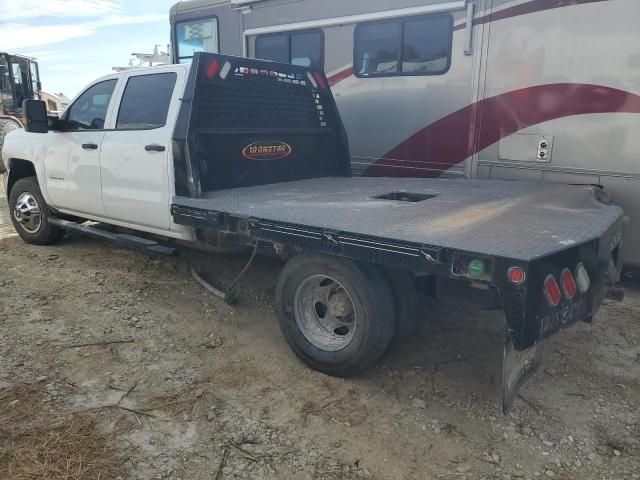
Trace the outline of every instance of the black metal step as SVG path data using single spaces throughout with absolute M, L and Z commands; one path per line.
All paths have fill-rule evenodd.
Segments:
M 177 249 L 171 246 L 161 244 L 153 240 L 137 236 L 131 234 L 110 232 L 102 229 L 87 225 L 80 224 L 54 217 L 49 217 L 49 223 L 63 229 L 107 240 L 115 243 L 121 245 L 140 249 L 148 253 L 170 256 L 177 255 Z

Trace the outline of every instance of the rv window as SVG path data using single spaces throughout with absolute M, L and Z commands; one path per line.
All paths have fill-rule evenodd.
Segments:
M 288 35 L 269 35 L 256 38 L 256 57 L 261 59 L 284 63 L 289 63 L 289 39 Z
M 219 53 L 218 26 L 218 19 L 215 17 L 210 18 L 177 22 L 175 35 L 177 46 L 177 55 L 180 63 L 190 63 L 195 53 L 200 52 Z
M 453 28 L 453 19 L 450 14 L 416 17 L 408 19 L 361 24 L 356 27 L 354 61 L 356 76 L 363 77 L 393 76 L 406 75 L 439 75 L 447 72 L 450 65 Z
M 116 125 L 116 129 L 125 130 L 158 128 L 165 125 L 170 104 L 177 76 L 175 72 L 135 76 L 129 78 L 121 101 Z
M 324 39 L 322 31 L 308 31 L 304 32 L 297 32 L 289 34 L 273 34 L 257 36 L 255 44 L 255 57 L 262 59 L 308 67 L 323 69 L 324 64 L 323 53 Z

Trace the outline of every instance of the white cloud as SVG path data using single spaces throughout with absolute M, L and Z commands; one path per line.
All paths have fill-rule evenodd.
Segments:
M 48 45 L 79 37 L 90 35 L 95 29 L 86 24 L 75 24 L 32 26 L 20 23 L 0 24 L 0 43 L 4 50 L 10 51 L 22 48 L 41 46 Z
M 169 23 L 169 16 L 167 12 L 166 14 L 149 14 L 132 16 L 122 15 L 109 15 L 98 21 L 95 25 L 98 27 L 133 24 L 150 23 L 162 21 Z
M 149 14 L 136 16 L 118 15 L 109 15 L 93 22 L 72 23 L 53 25 L 31 25 L 23 23 L 10 23 L 0 24 L 0 44 L 4 50 L 12 50 L 35 47 L 46 46 L 72 39 L 91 35 L 98 29 L 111 26 L 150 23 L 169 19 L 166 14 Z
M 2 21 L 13 21 L 21 19 L 46 16 L 57 17 L 97 17 L 108 14 L 116 14 L 123 10 L 122 6 L 119 2 L 112 0 L 0 0 L 0 12 L 2 12 Z

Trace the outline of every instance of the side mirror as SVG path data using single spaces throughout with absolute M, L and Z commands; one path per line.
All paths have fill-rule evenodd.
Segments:
M 44 101 L 36 100 L 24 100 L 23 105 L 23 110 L 26 121 L 25 131 L 33 133 L 48 133 L 48 123 L 46 103 Z
M 48 131 L 61 132 L 65 131 L 66 125 L 67 127 L 67 122 L 59 117 L 58 115 L 49 115 L 48 118 Z

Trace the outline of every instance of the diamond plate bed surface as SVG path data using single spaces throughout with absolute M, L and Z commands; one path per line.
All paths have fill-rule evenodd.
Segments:
M 246 188 L 240 188 L 207 193 L 205 198 L 175 197 L 174 205 L 223 212 L 237 216 L 372 236 L 384 239 L 439 246 L 525 260 L 531 260 L 600 237 L 623 213 L 621 208 L 597 202 L 592 187 L 543 184 L 528 182 L 451 179 L 360 178 L 321 178 Z M 402 192 L 435 196 L 416 203 L 373 198 L 395 192 Z

